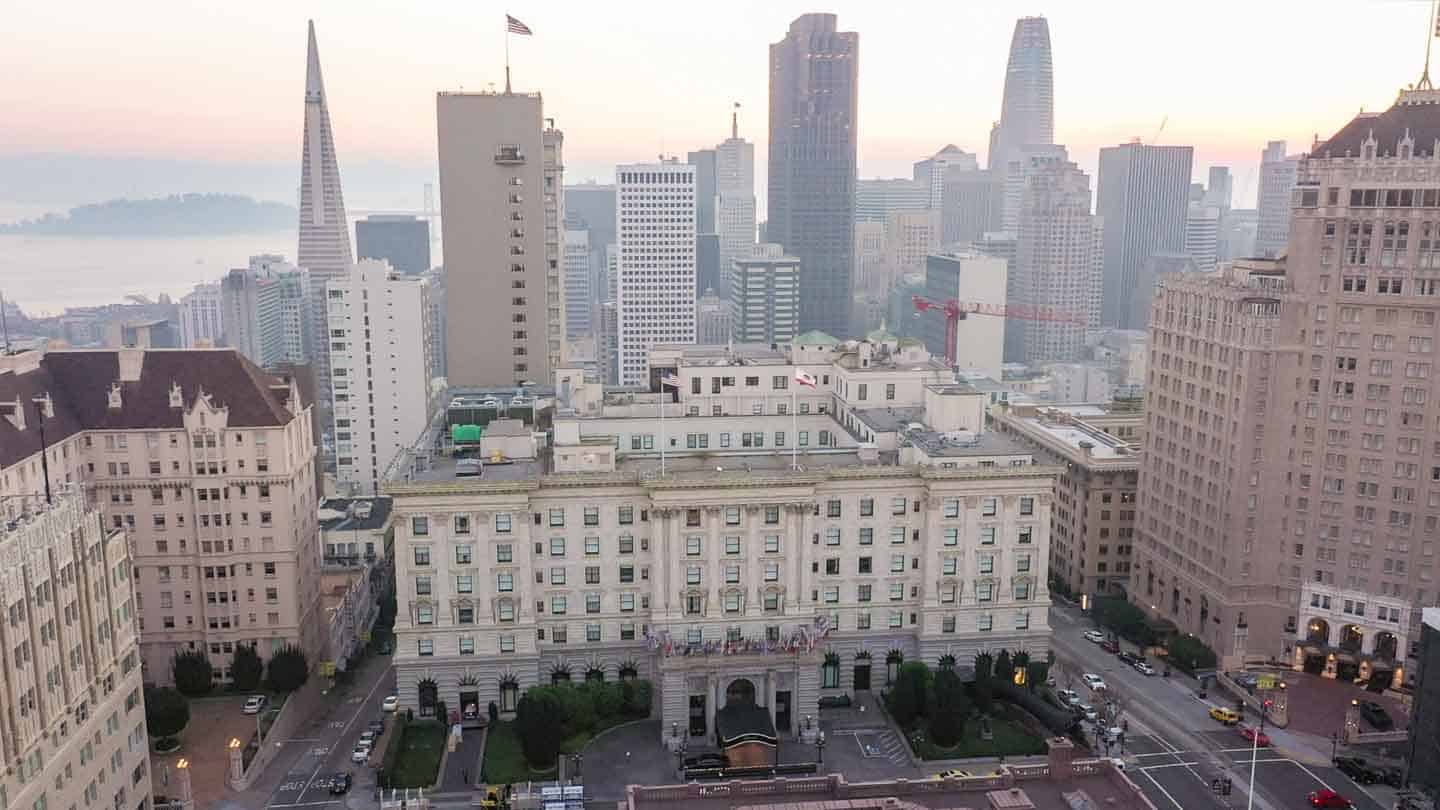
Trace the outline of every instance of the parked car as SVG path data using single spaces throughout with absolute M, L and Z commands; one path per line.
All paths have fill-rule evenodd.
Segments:
M 379 735 L 375 732 L 368 729 L 360 735 L 358 743 L 373 747 L 375 741 L 378 736 Z
M 1092 673 L 1086 673 L 1082 675 L 1082 680 L 1091 691 L 1098 691 L 1107 689 L 1106 683 L 1099 675 Z
M 1069 707 L 1073 707 L 1078 705 L 1082 702 L 1080 696 L 1073 690 L 1065 689 L 1057 691 L 1056 695 L 1063 705 Z
M 1074 708 L 1075 713 L 1083 717 L 1085 720 L 1093 722 L 1098 721 L 1099 715 L 1096 709 L 1092 706 L 1088 704 L 1078 704 Z
M 1117 658 L 1124 663 L 1132 666 L 1142 660 L 1140 657 L 1127 651 L 1121 651 L 1117 653 Z
M 399 706 L 398 695 L 391 694 L 384 698 L 381 708 L 383 712 L 396 712 Z
M 1327 788 L 1319 791 L 1313 791 L 1308 794 L 1308 800 L 1312 808 L 1319 808 L 1339 810 L 1349 810 L 1355 806 L 1350 800 L 1333 790 Z
M 1253 742 L 1259 747 L 1267 747 L 1271 745 L 1270 737 L 1262 731 L 1248 726 L 1240 726 L 1239 731 L 1242 737 L 1249 742 Z
M 1092 629 L 1085 631 L 1084 636 L 1085 639 L 1094 643 L 1099 644 L 1103 643 L 1108 639 L 1105 633 L 1099 630 Z
M 1101 644 L 1101 648 L 1107 652 L 1114 654 L 1119 653 L 1120 647 L 1118 641 L 1111 639 L 1112 640 L 1107 640 Z
M 1157 670 L 1147 662 L 1143 660 L 1137 660 L 1133 665 L 1136 670 L 1142 674 L 1148 676 L 1154 676 L 1157 674 Z
M 383 719 L 370 720 L 366 727 L 369 731 L 374 732 L 377 737 L 384 732 L 385 723 Z
M 1371 767 L 1364 759 L 1357 757 L 1338 757 L 1333 760 L 1334 766 L 1353 781 L 1359 784 L 1373 784 L 1382 780 L 1383 774 Z
M 1359 708 L 1361 716 L 1372 726 L 1379 731 L 1388 731 L 1394 727 L 1393 721 L 1384 707 L 1375 701 L 1359 701 Z
M 1240 722 L 1241 718 L 1239 714 L 1234 710 L 1229 708 L 1213 707 L 1209 711 L 1209 717 L 1226 725 L 1234 725 Z
M 1393 766 L 1381 768 L 1382 773 L 1382 781 L 1388 786 L 1398 788 L 1403 787 L 1404 773 L 1401 768 Z
M 351 761 L 357 763 L 364 763 L 368 761 L 372 749 L 370 745 L 361 743 L 356 745 L 351 754 Z
M 267 696 L 261 695 L 253 695 L 247 698 L 242 708 L 242 713 L 248 715 L 258 714 L 265 709 L 269 701 Z
M 338 772 L 331 777 L 329 784 L 329 791 L 331 795 L 342 795 L 348 792 L 352 785 L 352 777 L 350 773 L 346 772 Z

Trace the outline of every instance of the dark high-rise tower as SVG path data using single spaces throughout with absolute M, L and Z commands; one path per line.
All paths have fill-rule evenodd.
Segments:
M 852 308 L 857 129 L 858 33 L 838 31 L 835 14 L 805 14 L 793 21 L 784 40 L 770 46 L 770 97 L 768 215 L 767 239 L 783 245 L 786 254 L 799 258 L 801 286 L 801 332 L 818 329 L 840 338 L 851 336 L 850 315 Z

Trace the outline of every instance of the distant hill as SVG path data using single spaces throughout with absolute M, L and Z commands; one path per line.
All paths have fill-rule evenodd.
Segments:
M 293 229 L 299 217 L 295 207 L 279 203 L 258 201 L 246 196 L 223 194 L 184 194 L 152 199 L 119 199 L 72 208 L 66 215 L 54 214 L 10 224 L 0 224 L 0 234 L 23 234 L 126 237 L 203 236 Z

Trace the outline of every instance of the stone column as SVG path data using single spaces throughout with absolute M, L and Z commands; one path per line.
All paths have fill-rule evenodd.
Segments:
M 802 503 L 787 505 L 788 523 L 787 529 L 789 548 L 782 547 L 788 568 L 787 574 L 786 613 L 798 617 L 804 587 L 803 570 L 811 561 L 813 554 L 810 547 L 811 522 L 807 513 L 814 510 L 810 505 Z
M 775 668 L 772 666 L 767 668 L 765 677 L 766 703 L 772 726 L 776 725 L 776 703 L 777 683 L 777 674 Z M 777 734 L 781 731 L 777 727 Z
M 661 612 L 668 615 L 671 602 L 671 590 L 669 571 L 671 553 L 670 544 L 671 528 L 674 518 L 674 509 L 658 508 L 653 510 L 655 531 L 654 531 L 652 555 L 654 571 L 654 580 L 652 586 L 655 597 L 653 607 L 655 612 Z
M 763 541 L 761 533 L 757 529 L 763 519 L 763 513 L 761 507 L 755 504 L 747 504 L 743 511 L 742 552 L 744 559 L 742 578 L 742 585 L 745 595 L 744 616 L 751 618 L 760 617 L 763 605 L 762 586 L 763 573 L 760 560 L 763 553 Z
M 701 529 L 704 547 L 702 557 L 706 570 L 706 605 L 705 615 L 707 619 L 717 615 L 723 617 L 723 602 L 721 594 L 726 586 L 724 579 L 723 528 L 723 517 L 721 507 L 714 505 L 703 506 Z
M 718 741 L 716 734 L 715 719 L 719 706 L 719 683 L 718 676 L 710 673 L 707 677 L 707 733 L 711 739 Z

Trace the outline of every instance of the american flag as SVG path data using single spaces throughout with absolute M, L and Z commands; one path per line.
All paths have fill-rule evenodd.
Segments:
M 506 14 L 507 24 L 507 31 L 510 33 L 529 36 L 533 34 L 532 30 L 522 22 L 512 16 Z
M 802 370 L 797 370 L 794 379 L 798 384 L 811 388 L 817 388 L 817 383 L 816 378 Z
M 668 374 L 661 376 L 660 381 L 662 388 L 666 387 L 678 389 L 681 385 L 681 381 L 678 376 L 671 374 Z

